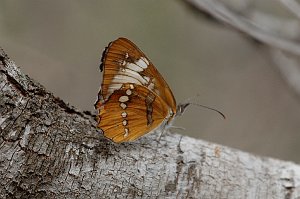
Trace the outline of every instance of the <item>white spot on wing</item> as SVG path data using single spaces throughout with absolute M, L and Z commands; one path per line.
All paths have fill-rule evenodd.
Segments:
M 127 137 L 129 133 L 129 131 L 126 127 L 124 130 L 124 137 Z
M 123 120 L 122 122 L 123 126 L 126 126 L 128 122 L 126 121 L 128 120 Z
M 123 118 L 127 117 L 127 113 L 126 112 L 122 112 L 121 115 Z
M 124 60 L 122 62 L 122 66 L 125 66 L 127 62 Z
M 149 86 L 148 85 L 148 89 L 153 90 L 155 86 L 154 83 L 151 82 Z
M 120 106 L 122 109 L 126 109 L 127 107 L 128 106 L 124 103 L 120 103 Z
M 145 60 L 141 58 L 135 62 L 137 65 L 144 69 L 146 69 L 148 66 L 148 64 L 144 61 Z
M 144 69 L 136 64 L 132 63 L 128 63 L 127 62 L 126 67 L 134 71 L 139 72 L 144 71 L 142 70 Z
M 112 92 L 110 94 L 115 90 L 117 90 L 121 88 L 122 84 L 127 83 L 134 83 L 140 85 L 146 85 L 147 83 L 147 81 L 138 73 L 129 69 L 124 69 L 124 71 L 119 71 L 119 73 L 113 78 L 112 83 L 114 83 L 114 85 L 112 89 L 111 88 Z
M 148 83 L 145 80 L 138 72 L 130 70 L 131 69 L 125 69 L 125 71 L 121 71 L 117 74 L 119 75 L 123 75 L 124 76 L 123 79 L 126 79 L 128 76 L 134 78 L 140 82 L 139 84 L 141 85 L 146 84 Z M 128 83 L 128 81 L 124 82 L 122 83 Z
M 111 83 L 109 86 L 109 88 L 114 89 L 120 89 L 122 86 L 122 84 L 118 83 Z
M 143 76 L 143 77 L 148 83 L 150 81 L 150 77 L 146 76 Z
M 112 82 L 109 86 L 108 89 L 107 93 L 109 94 L 106 96 L 110 96 L 115 90 L 119 90 L 122 86 L 122 84 L 118 83 L 117 84 Z
M 127 89 L 126 92 L 127 95 L 131 95 L 132 93 L 133 92 L 129 89 Z
M 148 62 L 147 58 L 143 57 L 139 58 L 142 59 L 148 66 L 149 64 L 149 60 Z
M 122 84 L 125 83 L 135 83 L 141 85 L 141 83 L 136 79 L 132 77 L 123 75 L 116 75 L 113 80 L 113 82 L 122 83 Z
M 127 102 L 129 99 L 129 97 L 127 96 L 122 96 L 119 98 L 119 102 Z

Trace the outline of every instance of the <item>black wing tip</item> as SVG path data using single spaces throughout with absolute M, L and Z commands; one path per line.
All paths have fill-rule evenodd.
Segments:
M 105 58 L 106 52 L 107 54 L 108 47 L 105 47 L 105 48 L 102 53 L 100 66 L 99 66 L 101 73 L 103 71 Z
M 101 62 L 99 67 L 101 72 L 102 72 L 104 68 L 104 64 L 107 52 L 108 52 L 110 45 L 111 47 L 112 42 L 110 42 L 107 47 L 106 46 L 102 52 L 101 61 L 100 59 Z

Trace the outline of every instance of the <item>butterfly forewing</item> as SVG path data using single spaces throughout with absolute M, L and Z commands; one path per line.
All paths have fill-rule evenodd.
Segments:
M 132 42 L 125 38 L 120 38 L 112 42 L 111 42 L 104 52 L 102 60 L 101 68 L 104 72 L 100 95 L 102 96 L 104 101 L 112 94 L 114 90 L 120 89 L 123 83 L 134 83 L 145 86 L 154 92 L 162 98 L 170 107 L 174 107 L 173 111 L 175 112 L 176 103 L 173 95 L 167 83 L 166 82 L 154 66 L 141 50 Z
M 96 107 L 99 111 L 99 120 L 98 127 L 102 129 L 105 136 L 116 142 L 132 141 L 161 125 L 164 121 L 168 121 L 173 118 L 176 112 L 176 103 L 173 95 L 169 87 L 166 82 L 154 66 L 141 50 L 132 42 L 125 38 L 119 38 L 109 44 L 103 53 L 102 62 L 100 68 L 103 73 L 103 78 Z
M 105 136 L 111 139 L 115 142 L 131 141 L 147 133 L 155 128 L 160 125 L 169 114 L 169 110 L 167 104 L 158 96 L 152 91 L 143 86 L 137 85 L 138 84 L 125 83 L 121 89 L 114 91 L 107 101 L 104 106 L 99 107 L 100 109 L 99 122 L 98 127 L 102 129 Z

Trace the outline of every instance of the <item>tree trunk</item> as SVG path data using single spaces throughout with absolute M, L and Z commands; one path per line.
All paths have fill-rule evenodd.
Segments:
M 95 116 L 88 112 L 82 112 L 60 100 L 42 86 L 22 73 L 18 67 L 1 50 L 0 61 L 0 161 L 0 198 L 7 198 L 170 198 L 300 198 L 300 166 L 288 162 L 260 157 L 218 145 L 176 134 L 165 133 L 160 141 L 156 141 L 158 134 L 153 133 L 145 136 L 137 141 L 129 143 L 116 144 L 104 138 L 100 131 L 96 129 Z

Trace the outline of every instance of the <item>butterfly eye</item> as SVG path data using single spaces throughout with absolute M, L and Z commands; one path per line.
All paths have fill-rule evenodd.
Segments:
M 173 117 L 174 113 L 172 110 L 170 110 L 169 115 L 171 117 Z

